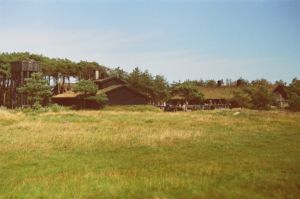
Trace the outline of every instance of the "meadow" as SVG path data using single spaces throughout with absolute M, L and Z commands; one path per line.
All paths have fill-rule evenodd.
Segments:
M 184 198 L 300 198 L 300 113 L 294 113 L 282 111 L 264 111 L 240 110 L 240 114 L 235 114 L 236 110 L 222 110 L 166 113 L 151 107 L 108 107 L 103 110 L 95 111 L 84 110 L 80 111 L 64 110 L 49 111 L 44 113 L 35 113 L 0 109 L 0 198 L 59 198 L 64 199 L 71 198 L 82 199 L 105 198 L 151 198 L 155 199 Z

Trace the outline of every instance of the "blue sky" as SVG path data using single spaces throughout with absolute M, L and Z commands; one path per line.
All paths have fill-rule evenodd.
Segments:
M 83 60 L 96 61 L 109 67 L 115 67 L 119 66 L 129 72 L 137 66 L 143 69 L 148 69 L 151 73 L 164 75 L 169 81 L 191 79 L 235 79 L 242 77 L 251 80 L 259 78 L 266 78 L 272 81 L 282 79 L 289 82 L 294 77 L 300 78 L 300 1 L 294 0 L 242 0 L 238 1 L 230 0 L 154 0 L 150 1 L 142 0 L 42 0 L 0 0 L 0 52 L 27 51 L 53 57 L 68 58 L 75 61 Z

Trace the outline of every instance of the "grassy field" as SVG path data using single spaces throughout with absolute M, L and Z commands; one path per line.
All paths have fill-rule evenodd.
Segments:
M 75 198 L 148 198 L 158 199 L 171 198 L 299 198 L 300 194 L 300 113 L 276 112 L 264 112 L 244 110 L 238 115 L 234 115 L 234 111 L 229 110 L 167 113 L 161 112 L 152 108 L 113 108 L 109 107 L 101 111 L 66 111 L 41 113 L 37 114 L 0 110 L 0 198 L 60 198 L 64 199 Z

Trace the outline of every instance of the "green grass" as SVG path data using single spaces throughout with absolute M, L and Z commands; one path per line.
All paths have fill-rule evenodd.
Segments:
M 108 107 L 102 111 L 75 111 L 67 110 L 35 114 L 8 111 L 0 109 L 0 198 L 186 198 L 298 198 L 300 194 L 300 114 L 276 111 L 258 111 L 242 110 L 240 115 L 233 116 L 234 111 L 226 110 L 212 111 L 165 113 L 147 106 L 146 111 L 139 106 L 135 107 Z

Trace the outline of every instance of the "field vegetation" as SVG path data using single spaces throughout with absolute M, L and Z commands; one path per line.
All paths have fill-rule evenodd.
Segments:
M 298 198 L 300 194 L 300 114 L 281 111 L 266 111 L 240 110 L 240 114 L 233 110 L 224 110 L 166 113 L 150 106 L 144 107 L 106 107 L 100 111 L 75 111 L 54 107 L 52 111 L 47 111 L 38 113 L 29 111 L 25 112 L 0 109 L 0 198 L 252 198 Z

